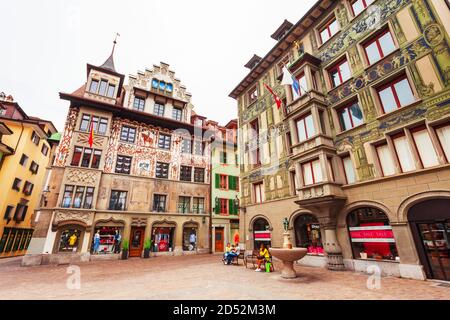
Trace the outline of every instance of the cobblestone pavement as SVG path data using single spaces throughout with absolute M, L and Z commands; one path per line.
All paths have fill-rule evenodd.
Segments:
M 71 275 L 67 273 L 67 266 L 20 267 L 20 261 L 16 259 L 9 261 L 0 261 L 0 299 L 174 299 L 269 299 L 403 299 L 450 299 L 450 287 L 444 287 L 433 281 L 420 281 L 387 277 L 381 278 L 380 289 L 369 290 L 366 284 L 368 275 L 347 271 L 333 272 L 320 268 L 295 266 L 300 276 L 294 280 L 280 280 L 280 264 L 275 262 L 276 272 L 269 274 L 255 272 L 242 266 L 226 266 L 220 262 L 221 257 L 216 255 L 198 255 L 200 256 L 162 257 L 146 259 L 131 259 L 124 261 L 102 261 L 80 264 L 81 276 L 81 289 L 68 289 L 66 283 Z

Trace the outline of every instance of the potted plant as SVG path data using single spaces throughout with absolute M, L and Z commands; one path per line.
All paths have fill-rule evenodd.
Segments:
M 144 246 L 144 253 L 143 257 L 147 259 L 148 258 L 150 258 L 151 245 L 152 243 L 151 239 L 147 239 L 146 241 L 145 239 Z
M 128 259 L 129 246 L 129 242 L 128 240 L 124 240 L 122 244 L 122 260 L 124 260 Z

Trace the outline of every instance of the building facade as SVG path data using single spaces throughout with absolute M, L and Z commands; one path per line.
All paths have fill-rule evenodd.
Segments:
M 24 112 L 18 103 L 14 101 L 13 97 L 0 93 L 0 180 L 2 184 L 2 194 L 0 198 L 0 210 L 1 214 L 0 227 L 0 258 L 24 255 L 30 243 L 33 233 L 32 217 L 34 211 L 40 204 L 42 186 L 43 186 L 47 168 L 52 158 L 52 152 L 55 148 L 55 144 L 50 138 L 57 131 L 52 123 L 48 121 L 29 116 Z
M 218 253 L 223 252 L 227 243 L 240 243 L 239 226 L 239 176 L 240 172 L 238 159 L 239 155 L 237 145 L 237 120 L 233 120 L 222 127 L 211 121 L 207 123 L 217 130 L 215 142 L 211 145 L 211 170 L 212 178 L 211 189 L 212 225 L 212 236 L 214 240 L 213 247 L 213 251 Z
M 450 279 L 450 210 L 450 73 L 449 29 L 450 13 L 448 1 L 430 0 L 342 0 L 338 1 L 320 0 L 295 24 L 285 21 L 272 36 L 276 41 L 275 46 L 262 58 L 255 55 L 246 66 L 252 70 L 229 95 L 237 100 L 239 116 L 241 171 L 241 231 L 247 248 L 251 249 L 263 242 L 273 246 L 282 246 L 283 218 L 288 218 L 291 237 L 296 246 L 308 248 L 308 255 L 298 263 L 338 270 L 346 269 L 364 271 L 371 265 L 377 265 L 383 274 L 416 279 Z M 299 87 L 281 83 L 284 66 L 294 78 Z M 265 83 L 284 101 L 279 110 L 271 94 L 264 88 Z
M 165 63 L 130 76 L 128 83 L 124 86 L 124 75 L 116 72 L 112 55 L 99 67 L 87 64 L 87 83 L 71 94 L 61 93 L 59 97 L 70 102 L 67 119 L 47 186 L 50 191 L 46 207 L 42 207 L 32 243 L 32 250 L 28 250 L 24 264 L 60 263 L 66 261 L 89 260 L 95 257 L 116 259 L 119 249 L 114 246 L 114 236 L 120 233 L 121 243 L 129 242 L 129 257 L 138 257 L 142 255 L 145 241 L 152 240 L 151 250 L 154 255 L 177 255 L 210 252 L 210 146 L 203 138 L 204 118 L 193 114 L 191 96 Z M 100 236 L 100 247 L 94 256 L 94 235 L 98 232 Z

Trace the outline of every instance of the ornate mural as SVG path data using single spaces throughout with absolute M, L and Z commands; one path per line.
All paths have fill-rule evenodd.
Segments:
M 56 166 L 65 167 L 67 157 L 69 153 L 69 149 L 74 130 L 76 125 L 79 109 L 71 107 L 69 110 L 66 121 L 65 126 L 64 132 L 61 139 L 56 151 L 55 157 L 55 161 L 54 165 Z

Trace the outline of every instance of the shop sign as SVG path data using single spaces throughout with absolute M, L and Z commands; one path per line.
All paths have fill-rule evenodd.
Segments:
M 351 240 L 353 242 L 382 242 L 395 243 L 394 235 L 391 226 L 365 226 L 363 227 L 353 227 L 349 228 Z

